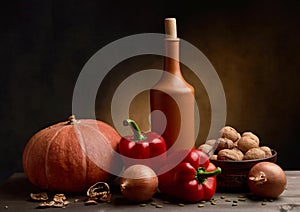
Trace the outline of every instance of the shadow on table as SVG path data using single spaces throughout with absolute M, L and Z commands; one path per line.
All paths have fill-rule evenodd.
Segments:
M 20 178 L 19 174 L 14 174 L 4 183 L 2 184 L 0 188 L 1 192 L 1 198 L 6 198 L 13 197 L 16 199 L 28 199 L 29 201 L 29 194 L 35 192 L 40 192 L 41 190 L 36 187 L 29 182 L 27 178 L 21 177 Z

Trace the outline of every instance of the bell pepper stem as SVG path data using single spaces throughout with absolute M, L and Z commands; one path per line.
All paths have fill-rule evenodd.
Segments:
M 204 184 L 207 179 L 208 178 L 214 176 L 215 176 L 221 173 L 221 168 L 217 167 L 215 170 L 208 172 L 207 172 L 205 168 L 201 167 L 199 167 L 196 172 L 195 178 L 198 182 L 200 184 Z
M 134 134 L 134 139 L 132 140 L 136 141 L 145 140 L 148 138 L 144 135 L 143 135 L 139 127 L 135 121 L 130 119 L 127 119 L 123 121 L 123 126 L 130 126 Z

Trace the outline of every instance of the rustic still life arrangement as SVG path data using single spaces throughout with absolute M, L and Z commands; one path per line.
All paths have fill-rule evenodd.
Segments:
M 177 202 L 179 206 L 197 203 L 198 207 L 204 207 L 205 203 L 210 202 L 213 206 L 217 201 L 214 197 L 216 190 L 237 191 L 248 192 L 255 196 L 268 199 L 272 201 L 282 194 L 286 186 L 286 175 L 279 166 L 275 164 L 277 155 L 276 151 L 262 145 L 257 135 L 251 132 L 240 133 L 230 126 L 226 126 L 220 130 L 220 136 L 214 140 L 209 140 L 198 148 L 194 147 L 194 88 L 185 81 L 180 72 L 179 53 L 179 40 L 176 33 L 176 24 L 175 19 L 169 18 L 164 21 L 166 30 L 164 70 L 175 77 L 164 74 L 161 79 L 150 92 L 151 111 L 158 110 L 163 111 L 167 120 L 167 124 L 163 133 L 159 134 L 162 121 L 161 117 L 154 115 L 151 119 L 151 132 L 142 133 L 136 122 L 130 119 L 124 120 L 124 126 L 132 127 L 133 135 L 121 137 L 113 127 L 101 121 L 82 119 L 77 120 L 73 114 L 68 120 L 48 127 L 36 133 L 28 142 L 23 152 L 23 165 L 25 173 L 30 182 L 45 192 L 29 194 L 32 200 L 41 202 L 36 206 L 40 208 L 51 207 L 66 207 L 72 203 L 67 198 L 68 194 L 77 193 L 84 194 L 84 200 L 75 199 L 74 202 L 82 201 L 84 205 L 96 205 L 100 202 L 111 202 L 114 192 L 121 194 L 126 199 L 143 207 L 149 203 L 159 209 L 164 206 L 151 201 L 152 196 L 158 194 L 166 203 Z M 221 198 L 229 202 L 233 206 L 237 206 L 238 201 L 245 201 L 247 197 L 241 196 L 236 200 L 232 201 L 221 195 Z M 153 163 L 149 159 L 160 155 L 160 163 Z M 110 187 L 117 183 L 119 188 L 113 192 Z M 120 178 L 116 178 L 112 173 L 120 173 Z M 113 152 L 118 152 L 122 157 L 117 157 Z M 48 197 L 48 192 L 55 195 Z M 172 96 L 167 95 L 171 89 Z M 181 118 L 180 113 L 184 114 Z

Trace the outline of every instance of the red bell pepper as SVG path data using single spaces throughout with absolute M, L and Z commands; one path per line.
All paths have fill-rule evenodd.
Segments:
M 160 169 L 159 172 L 162 175 L 159 175 L 159 188 L 161 192 L 169 196 L 177 199 L 182 201 L 193 202 L 197 202 L 203 200 L 210 200 L 213 196 L 215 192 L 216 188 L 216 175 L 220 173 L 221 169 L 214 166 L 210 161 L 208 157 L 205 153 L 200 150 L 193 149 L 191 150 L 180 150 L 173 153 L 167 158 L 167 164 Z M 174 164 L 174 161 L 179 157 L 183 157 L 183 160 L 180 160 L 178 164 Z
M 132 165 L 139 164 L 147 165 L 155 171 L 160 167 L 162 163 L 166 158 L 166 145 L 164 140 L 158 133 L 152 132 L 142 133 L 136 122 L 130 119 L 122 121 L 124 126 L 129 126 L 132 128 L 134 135 L 132 136 L 123 136 L 119 144 L 119 152 L 122 156 L 124 163 L 125 167 L 128 167 Z M 138 159 L 140 160 L 133 160 Z

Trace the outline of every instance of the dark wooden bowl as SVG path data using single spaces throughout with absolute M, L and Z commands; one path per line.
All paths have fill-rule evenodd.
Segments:
M 277 159 L 277 152 L 274 150 L 272 150 L 272 156 L 266 158 L 260 159 L 251 160 L 237 161 L 214 160 L 210 161 L 216 166 L 221 168 L 222 170 L 221 175 L 220 173 L 217 177 L 217 190 L 219 191 L 230 192 L 245 192 L 249 191 L 247 180 L 248 174 L 251 168 L 256 164 L 260 162 L 267 161 L 276 163 Z

